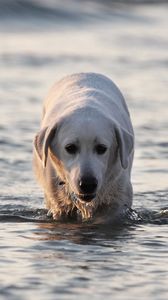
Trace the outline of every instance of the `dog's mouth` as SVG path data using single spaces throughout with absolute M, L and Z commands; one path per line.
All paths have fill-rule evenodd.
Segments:
M 95 199 L 96 195 L 97 194 L 94 193 L 90 194 L 80 194 L 76 195 L 79 200 L 82 201 L 86 202 L 90 202 Z

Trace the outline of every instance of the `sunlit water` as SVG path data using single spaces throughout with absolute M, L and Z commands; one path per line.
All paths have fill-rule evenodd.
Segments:
M 168 125 L 168 78 L 167 74 L 168 60 L 168 38 L 167 34 L 168 22 L 168 8 L 167 4 L 153 5 L 121 5 L 83 4 L 79 1 L 49 1 L 43 7 L 44 1 L 34 1 L 34 6 L 29 5 L 31 1 L 23 1 L 25 6 L 7 1 L 0 1 L 0 101 L 1 105 L 0 114 L 0 189 L 0 299 L 78 299 L 104 299 L 133 299 L 168 300 L 168 273 L 167 269 L 168 259 L 168 228 L 168 141 L 167 137 Z M 32 139 L 39 126 L 41 114 L 42 102 L 50 86 L 58 79 L 67 74 L 82 71 L 92 71 L 102 73 L 112 78 L 119 86 L 126 98 L 132 118 L 136 139 L 136 147 L 132 178 L 134 189 L 134 206 L 122 224 L 115 226 L 99 226 L 88 224 L 62 223 L 56 224 L 47 216 L 43 201 L 43 195 L 35 181 L 32 169 Z

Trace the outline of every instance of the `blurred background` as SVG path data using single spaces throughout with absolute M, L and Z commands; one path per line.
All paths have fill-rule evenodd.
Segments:
M 101 0 L 0 0 L 0 238 L 1 242 L 0 249 L 0 289 L 1 299 L 28 300 L 36 298 L 42 300 L 65 299 L 103 299 L 135 299 L 168 300 L 167 279 L 167 225 L 168 163 L 168 1 L 127 0 L 123 1 Z M 35 133 L 39 130 L 43 101 L 53 83 L 67 74 L 87 71 L 103 73 L 108 76 L 118 85 L 126 100 L 130 111 L 136 138 L 135 149 L 135 156 L 132 175 L 134 194 L 133 208 L 138 211 L 142 209 L 145 217 L 141 225 L 129 226 L 121 228 L 94 228 L 86 225 L 64 224 L 54 224 L 47 220 L 42 192 L 36 183 L 32 169 L 32 143 Z M 158 219 L 153 223 L 155 214 Z M 38 220 L 45 223 L 39 225 Z M 131 216 L 136 219 L 136 213 Z
M 31 169 L 32 141 L 34 134 L 39 128 L 43 100 L 52 84 L 63 76 L 72 73 L 90 71 L 103 73 L 115 81 L 124 94 L 130 110 L 136 137 L 136 149 L 133 175 L 134 191 L 140 192 L 167 189 L 168 176 L 167 171 L 167 147 L 168 111 L 167 107 L 168 83 L 167 67 L 168 63 L 168 8 L 167 1 L 151 1 L 131 0 L 119 1 L 107 0 L 103 1 L 97 0 L 62 0 L 0 0 L 0 93 L 1 109 L 0 113 L 1 131 L 1 180 L 3 193 L 20 193 L 25 195 L 35 193 L 34 181 Z M 4 186 L 9 188 L 4 191 Z

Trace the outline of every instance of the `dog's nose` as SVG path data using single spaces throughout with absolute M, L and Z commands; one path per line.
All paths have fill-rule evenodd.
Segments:
M 89 176 L 91 177 L 86 176 L 88 177 L 81 177 L 78 183 L 80 192 L 84 194 L 90 194 L 94 193 L 97 187 L 98 183 L 96 178 L 94 177 Z

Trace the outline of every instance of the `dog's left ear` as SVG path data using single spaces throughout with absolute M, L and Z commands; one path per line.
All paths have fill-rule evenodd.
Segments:
M 133 151 L 134 145 L 134 140 L 133 135 L 124 129 L 118 126 L 115 127 L 115 132 L 117 143 L 119 147 L 119 151 L 121 163 L 122 166 L 125 170 L 128 166 L 128 161 L 130 153 Z
M 56 127 L 46 127 L 43 129 L 35 136 L 34 141 L 34 148 L 37 155 L 41 161 L 44 168 L 46 167 L 47 160 L 48 154 L 48 149 L 54 136 L 56 131 Z

